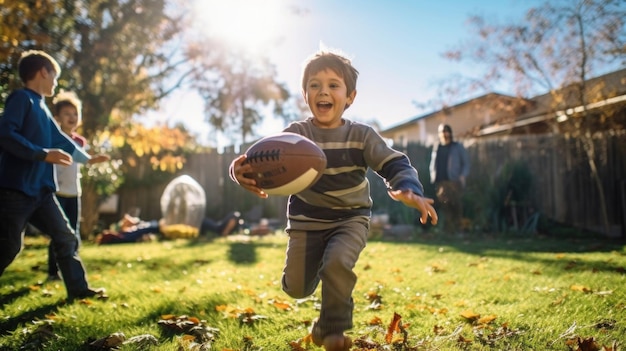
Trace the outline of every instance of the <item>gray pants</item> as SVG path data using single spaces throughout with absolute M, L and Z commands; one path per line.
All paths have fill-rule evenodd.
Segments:
M 340 334 L 353 326 L 352 316 L 353 308 L 352 294 L 357 278 L 353 270 L 360 254 L 366 245 L 368 229 L 368 224 L 362 220 L 353 220 L 340 223 L 336 227 L 326 230 L 310 231 L 288 230 L 289 238 L 282 280 L 282 288 L 290 296 L 296 298 L 302 298 L 313 294 L 321 280 L 321 310 L 317 324 L 323 337 L 329 334 Z

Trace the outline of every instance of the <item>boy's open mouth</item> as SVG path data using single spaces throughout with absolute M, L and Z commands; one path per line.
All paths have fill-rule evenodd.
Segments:
M 320 112 L 325 112 L 329 111 L 332 107 L 333 106 L 331 103 L 327 102 L 319 102 L 318 104 L 317 102 L 317 107 Z

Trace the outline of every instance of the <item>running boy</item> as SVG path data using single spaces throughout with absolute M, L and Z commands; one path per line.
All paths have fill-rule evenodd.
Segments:
M 68 166 L 75 161 L 85 163 L 91 158 L 60 131 L 45 103 L 45 97 L 53 96 L 60 70 L 58 63 L 46 53 L 41 51 L 32 50 L 24 53 L 18 63 L 19 76 L 26 87 L 14 91 L 7 97 L 4 113 L 0 120 L 0 276 L 20 252 L 23 244 L 23 231 L 28 221 L 50 236 L 54 246 L 57 260 L 67 292 L 69 301 L 102 294 L 104 289 L 91 289 L 87 283 L 85 270 L 77 251 L 78 243 L 74 233 L 56 201 L 54 194 L 57 188 L 53 171 L 53 164 Z
M 350 339 L 343 332 L 353 327 L 353 305 L 352 294 L 357 278 L 353 270 L 361 251 L 365 249 L 372 204 L 366 172 L 370 167 L 387 182 L 390 197 L 420 211 L 420 222 L 425 223 L 431 216 L 431 223 L 436 224 L 438 218 L 433 206 L 433 199 L 423 198 L 423 187 L 419 180 L 417 172 L 405 155 L 388 147 L 382 137 L 369 126 L 342 118 L 344 111 L 354 102 L 358 72 L 347 58 L 333 52 L 318 52 L 306 63 L 302 78 L 302 94 L 314 117 L 290 124 L 284 131 L 298 133 L 310 139 L 323 149 L 327 158 L 327 168 L 320 180 L 310 188 L 289 198 L 287 215 L 288 221 L 286 231 L 289 236 L 281 287 L 289 296 L 300 298 L 313 294 L 321 280 L 321 311 L 318 319 L 313 325 L 311 333 L 315 344 L 329 350 L 347 351 L 352 344 Z M 244 188 L 263 198 L 268 197 L 251 179 L 244 177 L 244 173 L 251 171 L 250 166 L 244 163 L 246 155 L 241 155 L 232 162 L 230 168 L 231 178 Z
M 57 199 L 62 209 L 69 221 L 71 227 L 74 231 L 78 241 L 78 247 L 81 243 L 79 227 L 81 211 L 80 198 L 82 191 L 80 179 L 80 164 L 75 162 L 68 166 L 54 165 L 58 187 L 56 194 Z M 72 139 L 79 147 L 86 148 L 86 139 L 76 132 L 82 121 L 82 104 L 75 93 L 62 91 L 53 100 L 53 110 L 54 118 L 57 122 L 62 132 Z M 49 246 L 48 259 L 48 280 L 60 280 L 54 248 L 52 242 Z M 102 154 L 92 155 L 88 163 L 89 164 L 104 162 L 111 158 L 107 155 Z

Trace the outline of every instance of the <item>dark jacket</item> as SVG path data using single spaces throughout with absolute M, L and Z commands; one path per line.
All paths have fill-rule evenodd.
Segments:
M 447 179 L 454 181 L 458 181 L 461 176 L 467 177 L 470 169 L 470 162 L 468 154 L 463 145 L 455 141 L 449 143 L 450 147 L 447 166 Z M 430 170 L 431 182 L 434 183 L 437 178 L 436 169 L 436 160 L 439 144 L 433 148 L 429 170 Z
M 57 188 L 52 164 L 44 161 L 47 152 L 43 149 L 56 148 L 61 149 L 71 154 L 76 162 L 85 163 L 90 157 L 60 130 L 45 103 L 44 97 L 29 89 L 20 89 L 11 93 L 6 101 L 4 113 L 0 118 L 0 188 L 10 189 L 20 191 L 29 196 L 37 196 L 46 191 L 55 192 Z

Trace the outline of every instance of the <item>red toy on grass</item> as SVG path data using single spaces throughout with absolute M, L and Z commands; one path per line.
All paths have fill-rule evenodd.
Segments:
M 250 163 L 254 171 L 244 175 L 257 181 L 257 186 L 270 195 L 289 195 L 298 193 L 312 186 L 321 176 L 326 166 L 327 161 L 324 153 L 317 145 L 307 138 L 295 133 L 283 132 L 260 139 L 246 151 L 246 163 Z

